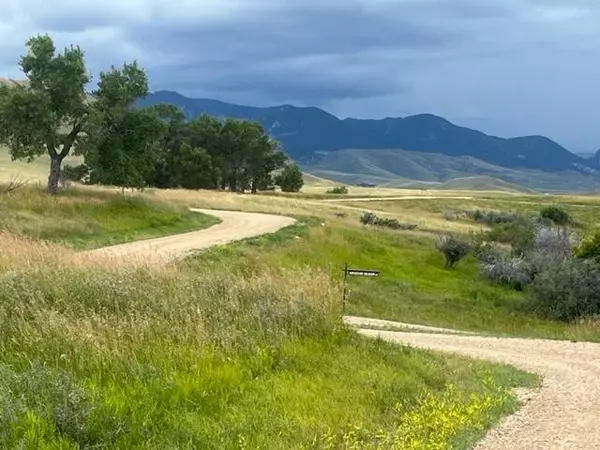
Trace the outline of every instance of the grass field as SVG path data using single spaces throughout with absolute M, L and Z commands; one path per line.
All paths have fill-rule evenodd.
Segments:
M 344 262 L 359 267 L 381 270 L 383 275 L 377 280 L 351 279 L 351 291 L 347 313 L 427 325 L 447 327 L 503 335 L 573 339 L 600 340 L 600 327 L 595 321 L 567 324 L 541 319 L 524 311 L 525 294 L 490 284 L 479 276 L 475 261 L 468 257 L 454 272 L 443 269 L 443 258 L 434 247 L 434 237 L 440 232 L 466 233 L 483 229 L 483 225 L 464 221 L 449 221 L 443 218 L 443 211 L 455 209 L 478 209 L 511 210 L 538 214 L 542 206 L 560 204 L 583 226 L 578 232 L 585 234 L 595 230 L 600 219 L 600 199 L 589 196 L 546 196 L 473 193 L 469 199 L 436 198 L 354 202 L 350 199 L 333 203 L 314 200 L 312 194 L 303 197 L 230 196 L 218 193 L 162 191 L 154 194 L 158 197 L 206 207 L 275 212 L 309 218 L 313 226 L 282 231 L 275 237 L 266 237 L 203 253 L 196 259 L 209 263 L 223 259 L 229 261 L 229 266 L 245 270 L 262 265 L 300 269 L 306 267 L 321 269 L 339 280 Z M 361 210 L 381 213 L 418 226 L 415 231 L 405 232 L 363 228 L 358 221 Z M 396 195 L 412 197 L 401 189 Z M 469 193 L 455 192 L 461 197 L 469 197 Z
M 55 198 L 49 198 L 41 187 L 25 187 L 12 194 L 0 196 L 0 231 L 52 242 L 59 242 L 78 249 L 90 249 L 130 241 L 161 236 L 204 228 L 219 223 L 216 218 L 188 211 L 186 208 L 145 200 L 139 197 L 123 197 L 117 194 L 92 191 L 69 190 Z
M 50 163 L 49 157 L 45 155 L 34 160 L 30 163 L 23 161 L 13 161 L 10 156 L 8 149 L 0 144 L 0 183 L 5 182 L 11 179 L 15 178 L 33 183 L 43 183 L 47 182 Z M 64 164 L 77 165 L 83 161 L 80 157 L 70 156 L 65 159 Z
M 414 250 L 426 251 L 421 238 L 387 233 L 367 234 L 349 217 L 341 218 L 337 206 L 312 204 L 303 200 L 170 191 L 149 193 L 125 201 L 113 193 L 87 189 L 51 199 L 33 189 L 0 198 L 4 233 L 0 233 L 0 402 L 0 448 L 73 449 L 79 448 L 210 449 L 389 449 L 468 448 L 491 425 L 518 406 L 510 388 L 536 385 L 536 378 L 510 368 L 391 345 L 357 336 L 342 324 L 338 263 L 359 253 L 365 265 L 395 264 L 396 275 L 410 262 L 395 259 L 408 255 L 386 247 L 409 240 Z M 175 195 L 181 205 L 214 206 L 307 213 L 302 224 L 269 236 L 209 251 L 186 261 L 155 267 L 129 268 L 125 265 L 55 257 L 123 238 L 138 238 L 166 217 L 186 217 L 184 210 L 157 200 Z M 380 295 L 394 292 L 394 283 L 382 279 Z M 363 305 L 380 301 L 373 296 Z

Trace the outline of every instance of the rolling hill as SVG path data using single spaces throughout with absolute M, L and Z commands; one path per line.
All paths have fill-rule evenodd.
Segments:
M 553 172 L 538 170 L 509 168 L 491 164 L 471 156 L 453 157 L 440 154 L 393 150 L 352 149 L 318 153 L 314 163 L 301 165 L 303 169 L 318 176 L 350 184 L 366 183 L 391 187 L 413 187 L 417 188 L 436 187 L 447 184 L 452 180 L 459 179 L 464 184 L 466 180 L 472 180 L 466 184 L 472 184 L 473 179 L 486 180 L 484 184 L 489 185 L 489 179 L 497 180 L 491 184 L 507 183 L 529 189 L 558 192 L 563 191 L 600 191 L 600 177 L 579 172 L 573 169 Z

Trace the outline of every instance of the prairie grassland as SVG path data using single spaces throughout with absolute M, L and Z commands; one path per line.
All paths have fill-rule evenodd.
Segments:
M 42 449 L 110 448 L 179 449 L 351 449 L 405 449 L 409 438 L 413 449 L 468 448 L 489 426 L 518 407 L 510 388 L 535 385 L 536 377 L 505 367 L 410 349 L 360 337 L 348 330 L 341 321 L 340 283 L 328 270 L 313 265 L 273 264 L 270 258 L 243 266 L 237 259 L 238 247 L 224 247 L 190 261 L 150 266 L 83 255 L 66 246 L 4 231 L 0 239 L 0 447 Z M 31 205 L 43 216 L 43 211 L 60 211 L 89 197 L 90 207 L 112 209 L 101 193 L 84 191 L 57 199 L 17 197 L 2 214 L 7 217 L 24 208 L 18 201 Z M 294 229 L 283 230 L 281 234 L 242 244 L 269 252 L 277 241 L 287 247 Z M 101 241 L 101 231 L 91 239 Z
M 205 228 L 219 222 L 213 217 L 191 212 L 181 206 L 169 205 L 135 196 L 123 197 L 117 193 L 75 189 L 68 190 L 53 198 L 49 198 L 41 187 L 28 186 L 10 194 L 0 195 L 0 231 L 8 232 L 47 241 L 60 242 L 79 249 L 86 249 Z

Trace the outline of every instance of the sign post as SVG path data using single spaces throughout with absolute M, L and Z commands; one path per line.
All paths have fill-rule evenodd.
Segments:
M 351 269 L 348 267 L 348 263 L 345 263 L 344 270 L 343 268 L 344 274 L 343 297 L 342 313 L 344 311 L 347 299 L 348 293 L 348 287 L 347 282 L 348 276 L 378 277 L 380 275 L 380 271 L 375 270 L 357 269 Z

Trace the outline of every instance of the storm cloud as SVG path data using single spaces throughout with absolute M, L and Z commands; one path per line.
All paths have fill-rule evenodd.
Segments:
M 169 89 L 189 96 L 214 98 L 243 104 L 270 105 L 285 103 L 320 106 L 341 117 L 386 117 L 428 112 L 442 115 L 459 124 L 502 135 L 546 134 L 574 150 L 593 150 L 600 147 L 600 129 L 597 125 L 596 104 L 600 98 L 600 2 L 592 0 L 181 0 L 177 2 L 158 0 L 3 0 L 0 10 L 0 76 L 21 77 L 16 64 L 28 35 L 49 32 L 60 46 L 76 43 L 84 48 L 91 74 L 136 58 L 149 72 L 152 90 Z

